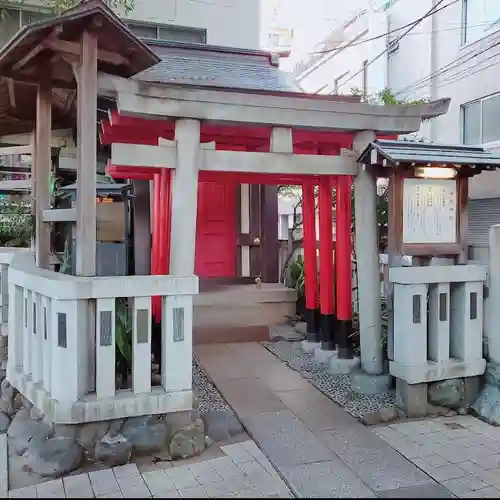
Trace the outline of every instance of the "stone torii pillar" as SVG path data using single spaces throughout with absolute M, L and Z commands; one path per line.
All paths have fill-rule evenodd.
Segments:
M 383 359 L 381 319 L 380 273 L 378 239 L 377 204 L 377 178 L 361 164 L 354 183 L 355 195 L 355 247 L 356 251 L 359 306 L 359 324 L 362 373 L 354 375 L 352 382 L 354 387 L 361 392 L 370 393 L 376 393 L 385 390 L 388 383 L 388 377 L 383 374 Z M 364 131 L 356 134 L 353 144 L 353 149 L 359 154 L 377 137 L 373 131 Z

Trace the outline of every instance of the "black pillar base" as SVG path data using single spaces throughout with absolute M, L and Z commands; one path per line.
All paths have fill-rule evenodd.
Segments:
M 306 337 L 307 341 L 314 342 L 320 342 L 320 332 L 319 309 L 305 309 L 305 316 L 307 328 L 306 332 Z
M 337 322 L 337 332 L 338 354 L 338 359 L 352 359 L 353 357 L 352 341 L 351 337 L 352 333 L 352 320 L 342 320 L 338 319 Z
M 336 327 L 337 319 L 335 314 L 321 314 L 320 317 L 321 325 L 320 323 L 321 333 L 321 348 L 324 350 L 335 350 L 335 339 Z

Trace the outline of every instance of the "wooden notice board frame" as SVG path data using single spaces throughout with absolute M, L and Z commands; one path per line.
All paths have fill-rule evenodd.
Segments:
M 467 204 L 468 200 L 468 177 L 460 177 L 447 181 L 456 183 L 456 237 L 454 242 L 440 243 L 404 243 L 403 236 L 404 198 L 404 179 L 415 179 L 413 167 L 394 168 L 390 175 L 389 194 L 388 246 L 389 260 L 394 266 L 400 257 L 406 255 L 416 257 L 453 257 L 457 259 L 457 263 L 466 263 L 468 258 L 467 222 L 468 216 Z

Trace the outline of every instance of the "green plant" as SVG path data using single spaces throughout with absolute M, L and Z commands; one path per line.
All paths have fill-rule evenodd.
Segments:
M 128 305 L 128 300 L 125 298 L 118 298 L 116 301 L 115 333 L 116 343 L 116 369 L 125 379 L 132 368 L 132 315 Z
M 305 294 L 305 282 L 304 261 L 303 257 L 300 253 L 295 260 L 288 263 L 286 277 L 286 283 L 287 287 L 296 289 L 298 297 L 303 297 Z

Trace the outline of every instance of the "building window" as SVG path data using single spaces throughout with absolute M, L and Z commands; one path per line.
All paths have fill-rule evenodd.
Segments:
M 127 24 L 130 30 L 137 36 L 143 38 L 179 42 L 197 43 L 206 44 L 207 33 L 205 29 L 156 24 L 152 23 L 131 22 Z
M 463 0 L 462 17 L 462 23 L 463 33 L 462 40 L 464 44 L 481 38 L 487 35 L 489 30 L 500 21 L 500 2 L 497 0 Z
M 6 8 L 2 8 L 2 15 L 0 19 L 0 47 L 2 47 L 23 27 L 27 25 L 44 19 L 50 16 L 49 12 L 39 11 L 33 11 L 24 9 Z
M 497 94 L 466 104 L 462 106 L 462 140 L 464 144 L 484 144 L 497 141 L 500 141 L 500 129 L 498 126 L 498 116 L 500 116 L 500 94 Z

